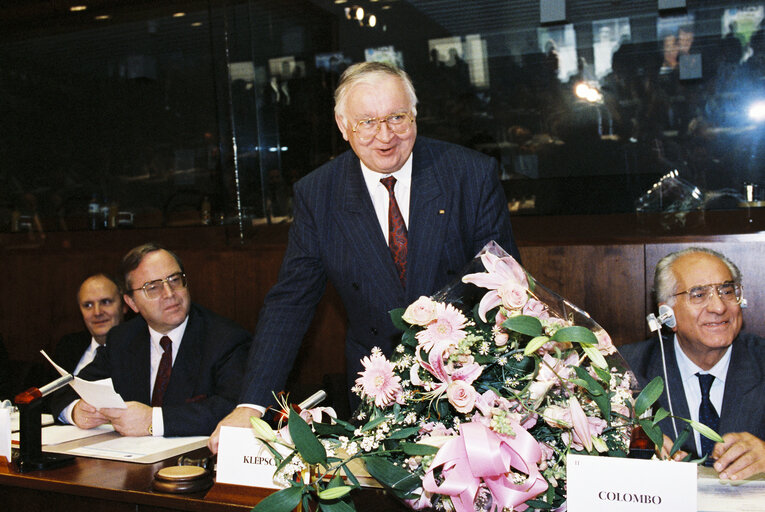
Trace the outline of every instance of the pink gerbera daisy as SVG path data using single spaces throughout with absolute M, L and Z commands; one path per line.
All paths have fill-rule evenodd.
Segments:
M 449 344 L 456 344 L 464 338 L 466 334 L 464 330 L 467 320 L 460 310 L 451 305 L 442 303 L 436 303 L 435 314 L 436 319 L 429 324 L 426 328 L 416 334 L 419 346 L 429 352 L 433 346 L 442 342 Z
M 376 407 L 385 407 L 396 401 L 400 397 L 402 389 L 400 382 L 400 378 L 394 372 L 394 365 L 389 361 L 380 353 L 373 353 L 372 355 L 362 359 L 363 371 L 359 372 L 360 377 L 356 380 L 356 384 L 361 387 L 364 395 L 374 398 Z

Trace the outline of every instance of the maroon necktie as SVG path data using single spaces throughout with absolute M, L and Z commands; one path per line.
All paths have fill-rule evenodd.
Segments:
M 157 372 L 152 397 L 152 407 L 161 407 L 163 403 L 163 397 L 166 389 L 169 382 L 172 369 L 172 340 L 167 336 L 163 336 L 159 342 L 164 352 L 161 358 Z
M 394 188 L 396 181 L 395 177 L 390 176 L 380 180 L 389 192 L 389 206 L 388 221 L 389 235 L 388 240 L 391 253 L 398 271 L 402 286 L 406 286 L 407 235 L 407 228 L 395 197 Z

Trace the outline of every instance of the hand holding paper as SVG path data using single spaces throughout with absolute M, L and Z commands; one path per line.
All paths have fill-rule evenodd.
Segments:
M 114 389 L 111 379 L 105 379 L 97 381 L 88 381 L 75 377 L 70 384 L 82 399 L 92 406 L 98 409 L 105 408 L 118 408 L 123 409 L 127 407 L 120 395 Z M 52 359 L 41 349 L 43 355 L 54 367 L 62 376 L 69 375 L 67 371 L 52 361 Z
M 94 428 L 110 421 L 94 407 L 83 400 L 76 401 L 76 403 L 72 411 L 72 420 L 74 421 L 75 425 L 82 429 L 89 429 Z

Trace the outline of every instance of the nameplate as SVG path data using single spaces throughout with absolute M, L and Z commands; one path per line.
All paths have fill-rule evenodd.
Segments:
M 607 510 L 611 512 L 633 511 L 670 512 L 697 512 L 697 465 L 692 463 L 666 461 L 575 455 L 569 455 L 567 461 L 567 502 L 569 512 L 580 512 L 596 510 Z
M 216 482 L 263 488 L 279 489 L 284 487 L 273 481 L 274 472 L 278 464 L 272 454 L 264 444 L 255 437 L 252 429 L 248 428 L 226 427 L 221 428 L 217 461 Z M 292 451 L 284 447 L 277 446 L 278 452 L 285 456 Z

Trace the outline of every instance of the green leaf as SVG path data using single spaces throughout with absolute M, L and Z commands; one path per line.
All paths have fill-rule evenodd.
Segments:
M 439 448 L 431 445 L 415 443 L 401 443 L 400 446 L 403 451 L 408 455 L 423 455 L 421 456 L 436 454 L 439 450 Z
M 411 427 L 405 428 L 392 432 L 388 437 L 388 439 L 404 439 L 419 432 L 420 428 L 419 426 L 415 427 Z
M 587 356 L 595 367 L 605 368 L 609 367 L 604 357 L 597 347 L 596 345 L 582 343 L 581 345 L 582 349 Z
M 528 356 L 534 353 L 546 343 L 551 339 L 546 336 L 536 336 L 530 340 L 524 349 L 524 355 Z
M 297 450 L 305 461 L 310 465 L 322 464 L 326 466 L 326 451 L 323 445 L 319 441 L 307 423 L 299 415 L 296 411 L 290 409 L 288 424 L 289 432 Z
M 610 384 L 611 379 L 611 375 L 608 370 L 597 366 L 593 366 L 594 371 L 600 380 L 608 385 Z
M 597 338 L 591 330 L 582 326 L 568 326 L 557 330 L 552 337 L 553 341 L 566 342 L 564 341 L 583 344 L 597 345 L 598 341 Z
M 508 319 L 502 324 L 504 328 L 513 331 L 530 336 L 535 337 L 542 335 L 543 333 L 542 325 L 538 318 L 526 315 L 517 315 Z
M 352 502 L 348 502 L 340 500 L 328 502 L 324 501 L 319 502 L 319 506 L 320 510 L 327 512 L 355 512 L 355 508 Z M 304 510 L 311 510 L 308 508 L 304 508 Z
M 663 393 L 664 385 L 663 380 L 659 375 L 646 385 L 646 386 L 640 393 L 635 401 L 634 409 L 637 417 L 639 417 L 658 400 L 659 396 Z
M 360 487 L 360 484 L 358 480 L 351 470 L 347 467 L 347 464 L 344 464 L 341 466 L 343 471 L 350 482 L 356 487 Z
M 687 439 L 691 433 L 691 428 L 688 424 L 685 429 L 682 430 L 673 444 L 670 451 L 670 457 L 674 456 L 675 453 L 680 450 Z
M 345 425 L 337 424 L 331 424 L 315 422 L 311 425 L 313 429 L 318 436 L 347 435 L 348 430 Z
M 663 434 L 661 430 L 658 425 L 654 425 L 651 419 L 647 418 L 639 419 L 638 423 L 642 428 L 645 433 L 654 444 L 656 446 L 663 446 Z
M 354 432 L 356 427 L 350 423 L 346 421 L 342 420 L 338 418 L 334 418 L 334 422 L 344 427 L 346 431 L 350 432 Z
M 654 416 L 653 421 L 654 424 L 657 424 L 664 419 L 669 416 L 669 412 L 662 408 L 661 407 Z
M 258 503 L 252 510 L 252 512 L 290 512 L 296 508 L 300 502 L 303 492 L 303 487 L 292 486 L 270 495 Z
M 383 485 L 400 493 L 409 493 L 421 484 L 420 478 L 410 473 L 402 467 L 395 465 L 387 459 L 377 456 L 361 457 L 365 464 L 367 470 L 372 477 Z
M 347 486 L 337 486 L 335 487 L 330 487 L 318 492 L 317 495 L 321 500 L 331 500 L 338 499 L 348 494 L 353 487 Z
M 389 418 L 385 416 L 380 416 L 371 420 L 364 425 L 361 429 L 362 432 L 370 431 L 382 423 L 388 420 Z
M 405 308 L 397 308 L 390 311 L 390 315 L 393 325 L 398 329 L 402 331 L 406 331 L 410 326 L 401 318 L 405 312 Z
M 579 379 L 576 379 L 577 384 L 583 385 L 598 406 L 605 419 L 609 421 L 611 411 L 610 396 L 606 393 L 604 389 L 589 373 L 586 369 L 579 366 L 573 367 Z

